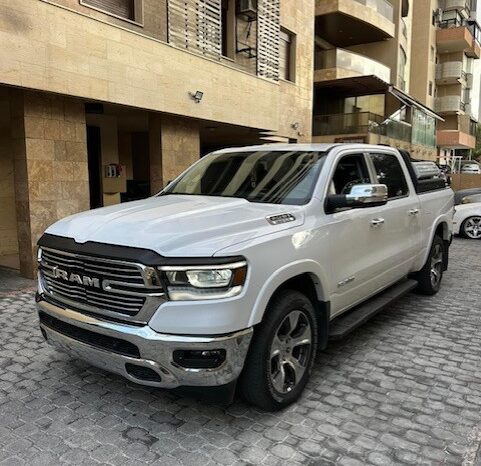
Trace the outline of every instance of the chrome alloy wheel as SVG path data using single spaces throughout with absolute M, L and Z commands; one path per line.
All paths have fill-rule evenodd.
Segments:
M 435 289 L 441 280 L 443 268 L 443 249 L 441 244 L 435 244 L 431 258 L 431 284 Z
M 270 349 L 270 380 L 274 389 L 281 394 L 286 394 L 293 390 L 302 378 L 310 361 L 313 335 L 310 321 L 306 314 L 300 310 L 294 310 L 285 316 L 281 323 L 276 330 Z
M 481 217 L 479 216 L 474 216 L 469 218 L 468 218 L 465 223 L 463 228 L 466 235 L 467 236 L 472 239 L 480 239 L 481 237 Z

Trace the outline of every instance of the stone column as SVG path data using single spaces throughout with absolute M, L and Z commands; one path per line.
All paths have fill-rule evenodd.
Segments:
M 149 150 L 150 172 L 150 191 L 153 196 L 163 188 L 162 162 L 161 135 L 161 122 L 159 114 L 151 113 L 149 115 Z
M 17 222 L 21 274 L 28 277 L 34 277 L 36 268 L 36 243 L 47 227 L 59 219 L 77 212 L 89 209 L 89 191 L 85 117 L 83 104 L 79 100 L 37 92 L 14 90 L 11 98 L 12 125 L 11 130 L 13 151 L 15 160 L 15 182 Z
M 154 114 L 149 114 L 149 143 L 151 193 L 154 194 L 160 191 L 165 184 L 176 177 L 200 157 L 200 146 L 199 125 L 196 120 L 164 115 Z
M 199 123 L 195 120 L 177 117 L 166 116 L 162 118 L 161 136 L 162 166 L 163 179 L 164 183 L 174 179 L 183 171 L 200 158 L 200 144 Z

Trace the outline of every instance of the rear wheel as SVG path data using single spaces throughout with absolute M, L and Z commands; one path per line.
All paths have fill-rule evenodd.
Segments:
M 428 258 L 423 268 L 415 274 L 415 278 L 418 282 L 417 291 L 423 294 L 430 295 L 436 294 L 440 288 L 443 275 L 445 258 L 445 248 L 444 241 L 437 234 L 434 238 Z
M 267 411 L 274 411 L 287 406 L 299 398 L 308 380 L 315 357 L 317 346 L 317 324 L 314 308 L 310 300 L 302 294 L 293 290 L 284 290 L 274 297 L 269 305 L 263 322 L 256 328 L 252 344 L 247 357 L 240 383 L 240 391 L 244 398 L 249 402 Z
M 472 239 L 481 239 L 481 216 L 473 216 L 466 219 L 463 223 L 461 227 L 461 233 L 466 237 Z

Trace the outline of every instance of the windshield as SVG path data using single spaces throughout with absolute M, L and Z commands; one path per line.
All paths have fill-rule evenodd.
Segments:
M 306 204 L 310 200 L 321 167 L 324 161 L 326 153 L 315 151 L 259 151 L 212 154 L 206 156 L 166 189 L 162 194 L 186 194 L 242 198 L 252 202 L 299 205 Z

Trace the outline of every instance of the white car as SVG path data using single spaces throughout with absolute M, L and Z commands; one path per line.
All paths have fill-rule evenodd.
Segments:
M 469 164 L 464 164 L 461 168 L 461 173 L 464 174 L 481 174 L 481 168 L 478 164 L 474 163 L 467 163 Z
M 400 296 L 414 289 L 431 296 L 440 289 L 442 277 L 448 265 L 448 251 L 452 232 L 453 192 L 441 179 L 419 180 L 407 154 L 385 146 L 354 144 L 288 144 L 226 149 L 205 156 L 152 198 L 75 214 L 50 226 L 39 242 L 39 288 L 37 299 L 41 331 L 48 342 L 80 358 L 141 384 L 164 388 L 224 386 L 232 395 L 238 378 L 241 395 L 248 401 L 268 411 L 282 408 L 298 399 L 307 382 L 317 351 L 325 348 L 329 339 L 341 338 Z
M 471 202 L 464 203 L 456 206 L 453 222 L 453 230 L 454 234 L 459 234 L 471 239 L 481 239 L 481 195 L 477 194 L 464 199 Z

